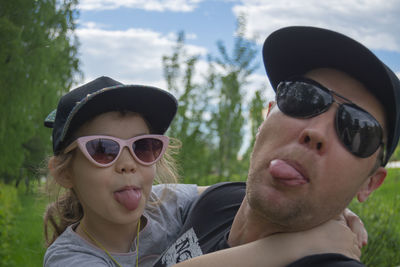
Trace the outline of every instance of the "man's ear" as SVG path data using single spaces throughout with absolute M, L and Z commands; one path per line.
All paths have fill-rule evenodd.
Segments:
M 357 197 L 359 202 L 364 202 L 369 196 L 373 191 L 380 187 L 384 180 L 387 174 L 387 170 L 383 167 L 379 167 L 364 183 L 359 191 L 358 190 Z
M 59 165 L 58 160 L 54 157 L 53 157 L 49 160 L 48 164 L 48 168 L 52 177 L 53 177 L 58 184 L 65 188 L 72 188 L 73 186 L 72 180 L 70 175 L 68 171 L 64 170 L 66 171 L 59 172 L 61 171 L 56 171 L 56 167 Z
M 270 101 L 268 104 L 267 112 L 266 117 L 269 117 L 267 116 L 271 113 L 270 112 L 272 109 L 276 104 L 276 102 L 274 101 Z
M 264 118 L 263 122 L 259 126 L 256 133 L 256 140 L 258 136 L 263 123 L 264 123 L 265 119 L 268 118 L 269 115 L 272 109 L 276 104 L 276 102 L 274 101 L 270 101 L 268 104 L 268 105 L 267 109 L 263 109 L 262 114 L 262 115 Z

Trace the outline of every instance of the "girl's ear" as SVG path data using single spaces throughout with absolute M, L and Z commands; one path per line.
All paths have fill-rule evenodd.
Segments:
M 59 166 L 59 161 L 56 157 L 52 157 L 49 161 L 48 164 L 48 168 L 52 177 L 54 177 L 55 181 L 60 185 L 65 188 L 73 188 L 73 185 L 71 177 L 68 171 L 67 170 L 61 171 L 57 170 L 57 166 Z

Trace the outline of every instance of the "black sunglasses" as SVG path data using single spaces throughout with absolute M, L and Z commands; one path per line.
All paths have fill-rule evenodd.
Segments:
M 336 132 L 341 142 L 349 152 L 358 157 L 363 158 L 371 156 L 383 143 L 383 129 L 377 120 L 369 113 L 349 100 L 333 91 L 325 87 L 313 80 L 302 77 L 298 77 L 279 83 L 276 92 L 276 101 L 279 108 L 283 113 L 289 116 L 299 118 L 308 118 L 316 116 L 327 111 L 335 101 L 339 106 L 336 113 L 335 122 Z M 344 103 L 339 102 L 333 97 L 335 96 L 345 101 Z

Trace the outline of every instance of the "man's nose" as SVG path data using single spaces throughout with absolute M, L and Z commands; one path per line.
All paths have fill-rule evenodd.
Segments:
M 331 107 L 329 110 L 317 116 L 307 119 L 306 125 L 300 134 L 299 139 L 299 143 L 315 151 L 319 154 L 322 154 L 326 152 L 330 144 L 330 140 L 335 137 L 331 134 L 335 134 L 335 130 L 334 121 L 336 109 Z

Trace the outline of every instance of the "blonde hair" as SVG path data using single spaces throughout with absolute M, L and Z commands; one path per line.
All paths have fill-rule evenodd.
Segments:
M 83 216 L 83 209 L 81 204 L 73 189 L 63 189 L 57 184 L 58 190 L 56 200 L 47 206 L 44 217 L 44 235 L 47 247 L 51 245 L 65 230 L 69 226 L 81 220 Z M 160 183 L 173 184 L 178 182 L 178 171 L 175 156 L 178 152 L 182 142 L 174 138 L 170 138 L 170 142 L 166 151 L 162 158 L 156 163 L 156 172 L 154 180 L 154 184 L 162 184 Z M 57 178 L 69 174 L 70 167 L 74 154 L 74 150 L 69 153 L 52 156 L 49 160 L 49 164 L 51 167 L 51 173 L 54 178 L 52 182 L 55 185 Z M 161 199 L 163 198 L 164 194 L 163 192 Z
M 47 206 L 44 217 L 44 234 L 47 247 L 52 244 L 59 235 L 61 235 L 68 226 L 80 220 L 83 215 L 83 209 L 73 189 L 63 189 L 59 186 L 57 194 L 57 200 Z M 68 153 L 54 156 L 49 159 L 49 165 L 51 165 L 52 170 L 52 175 L 54 179 L 50 188 L 53 189 L 55 184 L 56 178 L 66 174 L 67 173 L 71 163 L 73 153 Z

